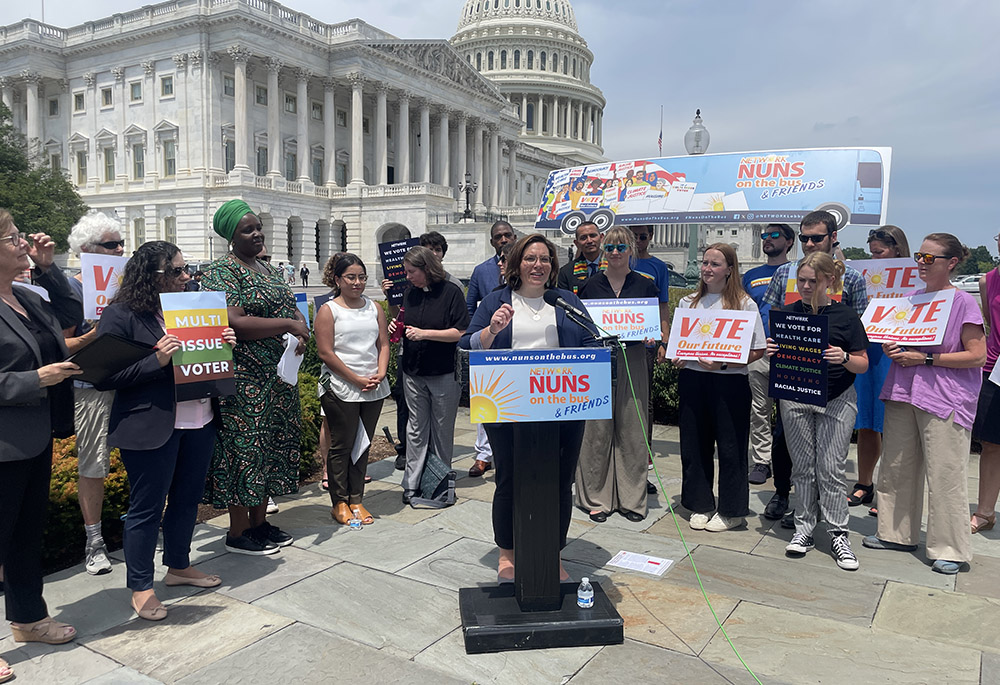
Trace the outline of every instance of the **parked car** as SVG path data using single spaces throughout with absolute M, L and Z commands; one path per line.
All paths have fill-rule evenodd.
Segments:
M 961 290 L 971 293 L 979 293 L 979 279 L 985 274 L 973 274 L 971 275 L 963 275 L 951 280 L 952 285 Z

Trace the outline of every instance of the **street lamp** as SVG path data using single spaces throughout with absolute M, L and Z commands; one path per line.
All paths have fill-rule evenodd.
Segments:
M 710 140 L 710 134 L 703 124 L 698 108 L 693 123 L 684 136 L 684 145 L 688 155 L 698 155 L 703 154 L 707 151 Z M 693 285 L 699 278 L 698 260 L 697 258 L 700 224 L 689 224 L 689 233 L 688 260 L 685 276 L 689 285 Z
M 470 207 L 470 196 L 477 191 L 479 185 L 471 180 L 471 173 L 467 171 L 464 176 L 464 184 L 460 183 L 458 186 L 458 191 L 465 194 L 466 202 L 466 206 L 463 217 L 464 222 L 472 219 L 472 213 Z

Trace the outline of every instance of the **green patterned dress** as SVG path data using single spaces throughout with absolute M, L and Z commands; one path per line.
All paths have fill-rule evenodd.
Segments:
M 269 496 L 297 492 L 300 455 L 301 414 L 298 388 L 279 380 L 276 368 L 284 349 L 282 336 L 255 340 L 240 340 L 234 348 L 236 395 L 219 398 L 223 427 L 219 432 L 204 498 L 218 508 L 233 506 L 258 506 L 266 503 Z M 243 308 L 247 315 L 268 318 L 295 318 L 297 310 L 294 295 L 279 272 L 268 265 L 268 275 L 252 271 L 228 254 L 208 266 L 201 282 L 202 290 L 225 291 L 228 306 Z

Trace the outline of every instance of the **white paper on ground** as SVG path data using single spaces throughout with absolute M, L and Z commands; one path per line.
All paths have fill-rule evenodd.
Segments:
M 290 333 L 286 333 L 284 337 L 285 345 L 285 350 L 277 365 L 277 372 L 280 378 L 285 382 L 291 385 L 297 385 L 299 367 L 303 361 L 304 355 L 296 355 L 295 351 L 298 345 L 298 339 Z
M 352 463 L 356 463 L 371 443 L 364 428 L 363 422 L 359 420 L 358 424 L 358 428 L 355 441 L 352 450 L 351 457 Z
M 673 562 L 672 560 L 654 557 L 625 551 L 621 551 L 606 564 L 608 565 L 626 569 L 639 571 L 659 576 L 666 572 Z

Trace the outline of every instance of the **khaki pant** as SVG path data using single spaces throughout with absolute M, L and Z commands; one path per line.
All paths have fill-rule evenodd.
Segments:
M 971 436 L 970 431 L 954 423 L 954 416 L 946 421 L 906 403 L 886 400 L 884 425 L 883 448 L 877 490 L 878 516 L 878 537 L 883 540 L 902 544 L 915 545 L 919 543 L 925 478 L 928 486 L 928 517 L 926 543 L 928 559 L 961 562 L 971 561 L 972 557 L 967 471 Z
M 748 364 L 748 375 L 751 391 L 750 436 L 751 457 L 754 464 L 771 465 L 772 437 L 771 416 L 773 400 L 768 394 L 769 386 L 769 360 L 766 355 L 760 359 Z

